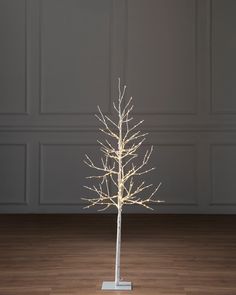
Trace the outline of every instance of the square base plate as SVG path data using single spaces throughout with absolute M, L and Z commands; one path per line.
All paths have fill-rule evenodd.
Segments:
M 132 283 L 130 282 L 125 282 L 123 281 L 118 284 L 120 285 L 115 285 L 115 282 L 113 281 L 104 281 L 102 285 L 102 290 L 129 290 L 127 291 L 132 290 Z

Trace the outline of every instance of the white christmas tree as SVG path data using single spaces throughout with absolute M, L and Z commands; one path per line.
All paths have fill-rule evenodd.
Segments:
M 97 195 L 93 198 L 82 198 L 90 204 L 84 208 L 89 208 L 96 205 L 102 205 L 101 211 L 113 206 L 117 208 L 117 230 L 116 249 L 115 272 L 115 282 L 103 282 L 102 290 L 131 290 L 132 287 L 130 282 L 121 282 L 120 271 L 121 235 L 121 224 L 122 210 L 124 205 L 140 205 L 146 208 L 153 210 L 149 203 L 158 203 L 163 202 L 155 198 L 155 194 L 161 185 L 161 182 L 148 196 L 145 191 L 149 188 L 153 187 L 153 184 L 147 184 L 143 180 L 135 183 L 134 179 L 139 177 L 155 169 L 156 168 L 146 168 L 153 150 L 153 146 L 145 153 L 138 165 L 135 159 L 135 165 L 133 160 L 138 157 L 137 151 L 145 140 L 146 133 L 137 132 L 137 127 L 143 123 L 143 120 L 131 126 L 132 117 L 130 112 L 133 110 L 132 97 L 125 103 L 124 99 L 126 86 L 121 87 L 121 83 L 119 78 L 118 85 L 119 96 L 117 104 L 112 103 L 117 117 L 116 121 L 103 114 L 98 105 L 99 115 L 95 115 L 99 121 L 103 124 L 103 128 L 99 129 L 110 139 L 105 139 L 104 142 L 98 141 L 101 146 L 101 151 L 103 155 L 101 158 L 101 165 L 99 166 L 94 163 L 88 155 L 85 155 L 86 159 L 84 160 L 85 164 L 94 169 L 100 172 L 98 175 L 90 176 L 86 177 L 91 179 L 96 178 L 99 183 L 90 187 L 84 186 Z M 109 183 L 112 183 L 115 187 L 115 192 L 111 191 Z

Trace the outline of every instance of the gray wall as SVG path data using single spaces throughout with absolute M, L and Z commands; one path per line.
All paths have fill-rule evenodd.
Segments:
M 96 140 L 100 134 L 97 130 L 99 125 L 94 116 L 98 103 L 106 114 L 111 112 L 111 102 L 117 95 L 117 77 L 121 76 L 128 86 L 128 95 L 134 95 L 136 108 L 135 113 L 137 119 L 145 119 L 144 130 L 148 130 L 149 136 L 146 145 L 154 144 L 155 150 L 151 163 L 158 168 L 148 179 L 157 184 L 162 181 L 159 197 L 167 201 L 155 212 L 168 213 L 236 213 L 236 60 L 235 56 L 236 42 L 236 0 L 98 0 L 0 0 L 0 208 L 0 212 L 96 212 L 83 210 L 80 198 L 85 192 L 81 186 L 86 183 L 84 176 L 92 173 L 82 162 L 85 152 L 97 159 L 98 155 Z M 127 212 L 150 212 L 139 208 L 127 208 Z

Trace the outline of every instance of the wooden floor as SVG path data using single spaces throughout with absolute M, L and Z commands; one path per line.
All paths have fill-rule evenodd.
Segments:
M 123 215 L 121 272 L 123 279 L 133 281 L 133 290 L 129 292 L 125 291 L 116 292 L 100 291 L 102 280 L 113 280 L 114 270 L 115 244 L 115 232 L 116 220 L 114 215 L 1 215 L 0 220 L 0 295 L 85 295 L 102 294 L 165 295 L 221 295 L 236 295 L 236 216 L 180 216 L 152 215 Z

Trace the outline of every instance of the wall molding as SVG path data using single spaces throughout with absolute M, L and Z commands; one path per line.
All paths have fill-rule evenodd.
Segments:
M 236 124 L 208 124 L 204 125 L 196 124 L 186 124 L 182 125 L 178 124 L 170 125 L 147 125 L 139 128 L 141 131 L 158 132 L 236 132 Z M 60 125 L 62 126 L 54 125 L 2 125 L 0 128 L 0 132 L 59 132 L 99 132 L 99 126 L 73 125 Z
M 41 206 L 74 206 L 72 205 L 81 206 L 85 206 L 86 204 L 82 202 L 71 202 L 67 203 L 63 202 L 44 202 L 43 199 L 43 190 L 44 186 L 43 177 L 43 147 L 46 146 L 95 146 L 99 147 L 101 146 L 97 143 L 84 143 L 73 141 L 67 141 L 63 142 L 59 141 L 49 141 L 45 142 L 40 142 L 39 145 L 39 192 L 38 205 Z
M 4 202 L 0 201 L 0 205 L 4 205 L 2 206 L 8 205 L 6 206 L 13 205 L 21 205 L 19 206 L 25 205 L 29 205 L 29 153 L 29 147 L 28 143 L 12 142 L 3 142 L 5 143 L 0 142 L 0 146 L 24 146 L 25 153 L 25 157 L 24 174 L 24 198 L 23 202 Z
M 24 63 L 25 73 L 24 75 L 25 79 L 25 85 L 24 83 L 25 91 L 25 99 L 24 106 L 25 110 L 22 112 L 1 112 L 0 110 L 0 116 L 4 116 L 11 115 L 9 116 L 22 115 L 29 115 L 29 90 L 28 92 L 29 84 L 29 73 L 28 69 L 29 65 L 29 59 L 28 55 L 29 49 L 29 20 L 30 18 L 28 4 L 28 0 L 24 0 L 25 14 L 25 26 L 24 30 L 25 40 L 24 45 L 25 43 L 25 65 Z
M 209 51 L 210 59 L 209 57 L 210 63 L 210 114 L 215 115 L 236 115 L 236 109 L 234 110 L 231 109 L 227 110 L 216 110 L 214 107 L 214 60 L 215 55 L 214 52 L 213 39 L 214 41 L 214 24 L 213 9 L 214 1 L 212 0 L 208 0 L 209 12 L 209 16 L 208 14 L 209 20 L 209 45 L 210 53 Z
M 235 146 L 236 148 L 236 142 L 230 142 L 226 143 L 218 142 L 219 143 L 215 142 L 216 143 L 211 143 L 209 147 L 210 147 L 209 158 L 210 179 L 210 197 L 209 206 L 236 206 L 236 201 L 234 202 L 215 202 L 214 199 L 214 187 L 213 170 L 213 151 L 214 147 L 219 146 L 227 147 L 228 146 Z
M 43 100 L 43 84 L 42 80 L 43 70 L 43 32 L 42 27 L 43 21 L 42 23 L 43 15 L 43 1 L 45 0 L 39 0 L 39 115 L 92 115 L 99 114 L 99 112 L 50 112 L 44 111 Z M 109 67 L 109 72 L 108 95 L 108 112 L 104 112 L 105 115 L 111 114 L 112 104 L 112 59 L 114 54 L 113 53 L 113 48 L 114 22 L 114 1 L 116 0 L 111 0 L 110 5 L 109 29 L 109 58 L 108 56 L 109 62 L 108 61 Z
M 194 33 L 194 70 L 193 68 L 195 79 L 195 83 L 194 87 L 195 91 L 194 100 L 194 106 L 192 110 L 190 111 L 164 111 L 146 112 L 134 111 L 133 114 L 136 115 L 146 115 L 150 116 L 161 115 L 186 115 L 188 116 L 193 115 L 197 115 L 198 113 L 197 109 L 198 103 L 199 90 L 198 65 L 198 4 L 198 0 L 193 0 L 194 2 L 194 15 L 193 19 Z M 125 16 L 125 30 L 124 35 L 125 33 L 124 56 L 124 81 L 126 81 L 127 82 L 128 64 L 129 49 L 128 48 L 128 0 L 124 0 L 125 2 L 125 8 L 126 10 L 124 14 Z
M 192 142 L 180 141 L 182 142 L 166 141 L 161 140 L 157 142 L 159 143 L 145 143 L 141 146 L 144 147 L 152 147 L 150 146 L 157 147 L 164 146 L 168 146 L 172 147 L 177 146 L 183 147 L 181 146 L 188 146 L 193 148 L 194 150 L 195 157 L 194 158 L 195 165 L 194 170 L 194 187 L 195 185 L 194 201 L 192 202 L 174 202 L 164 203 L 153 205 L 156 206 L 199 206 L 198 199 L 198 182 L 199 184 L 197 169 L 197 144 L 196 142 Z

